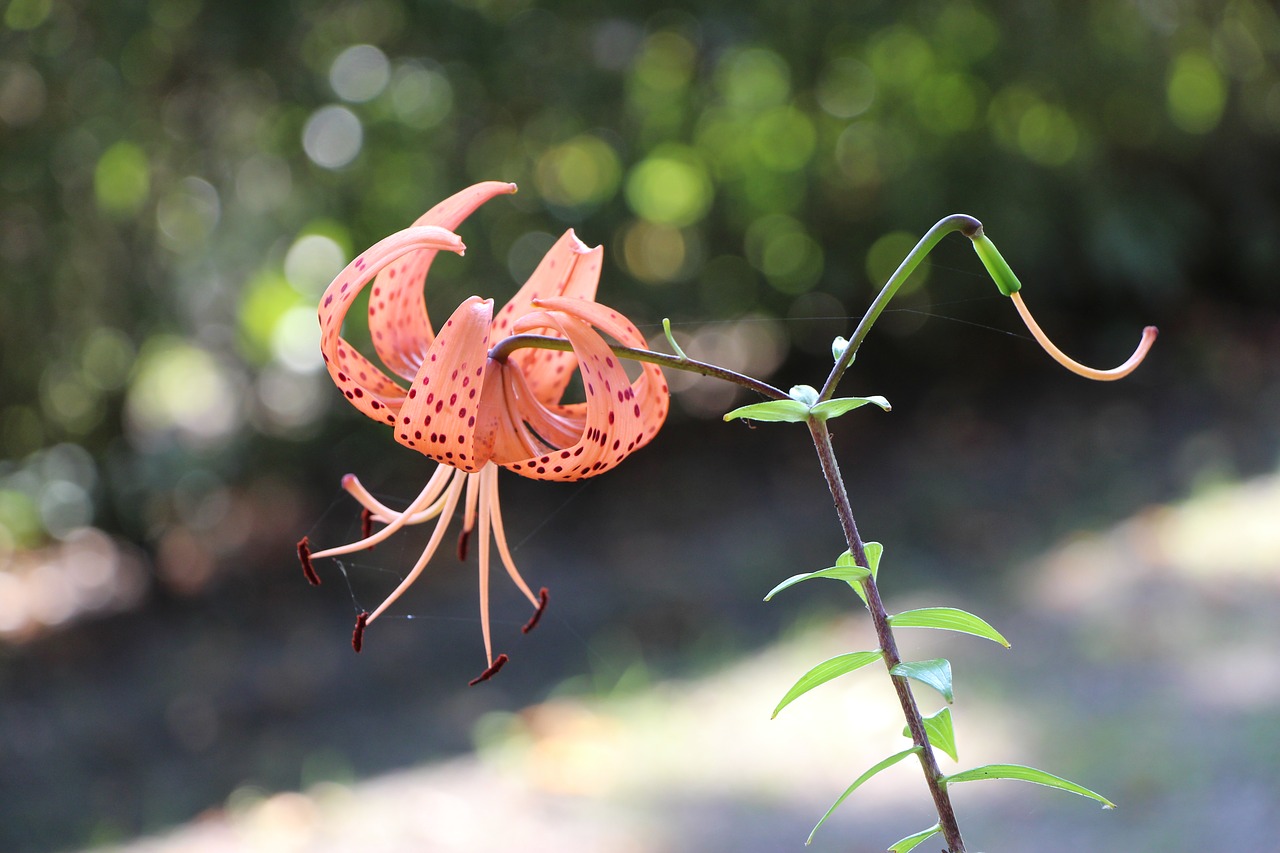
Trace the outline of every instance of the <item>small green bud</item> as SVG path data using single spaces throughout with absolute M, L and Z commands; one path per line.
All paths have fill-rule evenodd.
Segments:
M 1003 295 L 1010 296 L 1021 288 L 1020 282 L 1000 253 L 993 243 L 980 231 L 977 236 L 971 237 L 976 252 L 990 275 Z
M 838 362 L 848 347 L 850 342 L 842 336 L 837 336 L 832 343 L 832 352 L 833 360 Z M 851 357 L 851 364 L 853 360 Z

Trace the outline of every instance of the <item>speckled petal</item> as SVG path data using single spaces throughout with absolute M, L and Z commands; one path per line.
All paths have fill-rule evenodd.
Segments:
M 640 407 L 635 402 L 629 380 L 619 360 L 612 353 L 607 342 L 586 322 L 560 311 L 543 311 L 528 315 L 516 326 L 517 330 L 524 325 L 557 329 L 570 341 L 578 358 L 586 398 L 584 427 L 576 443 L 537 457 L 512 462 L 504 466 L 521 475 L 535 479 L 574 480 L 596 475 L 613 467 L 635 449 L 643 436 Z M 527 421 L 542 416 L 533 408 L 542 406 L 539 400 L 527 402 L 518 414 Z
M 640 363 L 640 375 L 630 385 L 631 394 L 628 406 L 640 421 L 642 430 L 634 449 L 644 446 L 658 433 L 669 411 L 670 400 L 669 388 L 660 368 L 652 364 Z M 590 300 L 563 297 L 538 299 L 537 306 L 575 317 L 602 331 L 622 345 L 647 350 L 648 345 L 644 337 L 626 317 L 609 307 Z M 565 417 L 576 417 L 581 411 L 581 403 L 565 406 L 549 406 L 550 411 Z M 616 400 L 619 405 L 626 401 Z
M 537 299 L 564 296 L 592 300 L 597 289 L 603 258 L 603 247 L 589 248 L 569 229 L 547 253 L 521 290 L 496 314 L 493 337 L 495 342 L 511 334 L 515 323 L 533 310 L 533 301 Z M 509 360 L 520 367 L 532 392 L 543 402 L 552 403 L 559 400 L 574 371 L 576 361 L 573 353 L 525 347 L 512 355 Z M 554 329 L 538 329 L 540 333 L 561 337 Z
M 368 313 L 370 332 L 377 355 L 395 373 L 407 380 L 415 376 L 434 338 L 425 303 L 425 278 L 437 253 L 436 249 L 419 249 L 405 254 L 378 273 L 370 295 Z M 435 226 L 455 231 L 462 222 L 481 205 L 497 195 L 515 193 L 515 184 L 496 182 L 484 182 L 465 189 L 438 204 L 415 221 L 414 227 Z
M 422 250 L 464 252 L 464 245 L 459 237 L 446 229 L 434 226 L 421 226 L 403 230 L 384 238 L 351 262 L 330 284 L 322 298 L 318 314 L 321 328 L 321 349 L 327 368 L 338 387 L 355 407 L 373 419 L 386 423 L 393 423 L 405 390 L 400 385 L 372 364 L 340 336 L 344 319 L 357 295 L 376 274 L 407 253 Z
M 468 472 L 480 471 L 492 451 L 492 435 L 485 435 L 477 442 L 478 397 L 484 385 L 493 302 L 473 296 L 464 301 L 440 330 L 409 390 L 397 418 L 394 433 L 397 441 L 435 460 Z

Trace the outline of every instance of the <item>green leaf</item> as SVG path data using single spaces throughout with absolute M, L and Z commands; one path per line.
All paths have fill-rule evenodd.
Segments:
M 837 808 L 862 784 L 880 772 L 897 763 L 904 758 L 919 751 L 920 747 L 915 746 L 886 758 L 865 772 L 847 788 L 820 819 L 806 841 L 806 845 L 811 843 L 818 830 Z
M 1059 789 L 1090 798 L 1100 803 L 1107 809 L 1115 809 L 1115 804 L 1095 792 L 1070 781 L 1037 769 L 1021 765 L 1007 764 L 994 764 L 975 768 L 945 777 L 944 784 L 983 779 L 1012 779 L 1026 781 Z
M 839 565 L 816 571 L 792 576 L 775 587 L 765 596 L 764 600 L 768 601 L 779 592 L 801 582 L 811 579 L 820 578 L 827 578 L 847 581 L 855 589 L 859 588 L 857 582 L 870 575 L 870 571 L 865 568 L 852 565 L 848 566 Z
M 874 404 L 886 411 L 891 411 L 891 406 L 883 396 L 872 396 L 868 397 L 852 397 L 832 399 L 813 405 L 809 413 L 824 420 L 840 416 L 850 411 L 869 404 Z
M 953 702 L 952 677 L 951 665 L 947 659 L 933 659 L 924 661 L 902 662 L 894 666 L 890 671 L 892 675 L 912 678 L 938 690 L 949 703 Z
M 789 689 L 773 711 L 772 718 L 776 717 L 783 708 L 795 699 L 812 689 L 839 676 L 855 670 L 882 658 L 882 652 L 878 650 L 850 653 L 836 656 L 812 668 Z
M 934 835 L 938 834 L 940 830 L 940 826 L 937 824 L 920 832 L 899 840 L 893 844 L 888 849 L 890 853 L 907 853 L 914 848 Z
M 809 406 L 796 400 L 776 400 L 747 405 L 734 410 L 724 415 L 723 420 L 728 421 L 739 418 L 765 422 L 803 422 L 807 420 L 809 415 Z
M 1007 648 L 1010 646 L 1009 642 L 989 624 L 977 616 L 959 609 L 947 607 L 931 607 L 902 612 L 888 617 L 888 622 L 894 627 L 923 627 L 955 631 L 986 638 L 998 643 Z
M 958 758 L 950 709 L 945 707 L 932 716 L 923 718 L 924 727 L 930 743 L 934 747 L 940 749 L 954 760 L 958 762 Z M 903 737 L 912 738 L 909 726 L 904 726 Z
M 877 579 L 879 565 L 883 552 L 883 546 L 877 542 L 865 542 L 864 547 L 864 552 L 867 558 L 872 579 Z M 846 550 L 837 561 L 837 565 L 856 565 L 855 561 L 850 552 Z M 853 588 L 866 605 L 867 599 L 861 584 L 857 584 Z

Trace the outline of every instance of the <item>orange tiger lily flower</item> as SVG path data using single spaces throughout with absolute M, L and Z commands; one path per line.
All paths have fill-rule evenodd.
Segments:
M 394 510 L 374 498 L 352 474 L 343 478 L 343 487 L 363 506 L 366 518 L 386 525 L 353 543 L 312 553 L 306 537 L 297 546 L 308 580 L 319 583 L 310 561 L 370 548 L 406 526 L 435 520 L 435 528 L 423 553 L 398 587 L 373 612 L 359 616 L 352 643 L 359 652 L 365 626 L 379 617 L 419 577 L 436 552 L 460 503 L 464 508 L 459 550 L 463 557 L 468 536 L 477 524 L 481 625 L 488 667 L 472 684 L 492 676 L 508 658 L 493 655 L 488 606 L 491 539 L 510 578 L 536 609 L 525 631 L 537 623 L 548 598 L 544 587 L 536 597 L 515 566 L 505 537 L 497 488 L 498 466 L 532 479 L 572 481 L 607 471 L 654 438 L 669 409 L 669 391 L 658 367 L 641 363 L 637 378 L 631 380 L 601 332 L 624 346 L 648 348 L 644 338 L 627 318 L 594 301 L 604 252 L 586 247 L 570 229 L 551 249 L 519 292 L 495 315 L 492 299 L 469 296 L 436 333 L 428 318 L 423 294 L 427 271 L 439 250 L 463 253 L 463 244 L 453 231 L 474 210 L 494 196 L 515 191 L 514 184 L 487 182 L 468 188 L 432 208 L 410 227 L 381 240 L 349 264 L 326 289 L 319 310 L 324 360 L 335 383 L 354 406 L 373 419 L 392 426 L 396 441 L 440 463 L 424 489 L 404 510 Z M 345 318 L 358 293 L 372 281 L 368 318 L 375 353 L 397 378 L 382 371 L 340 336 Z M 520 348 L 503 360 L 489 357 L 490 348 L 509 335 L 534 332 L 567 340 L 573 351 Z M 585 401 L 568 404 L 562 400 L 574 372 L 580 372 Z

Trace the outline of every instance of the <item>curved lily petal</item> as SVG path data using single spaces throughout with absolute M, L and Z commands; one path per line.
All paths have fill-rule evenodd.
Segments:
M 323 295 L 318 313 L 321 330 L 321 347 L 323 358 L 335 383 L 356 408 L 374 420 L 393 423 L 405 390 L 353 348 L 341 335 L 343 321 L 357 295 L 375 275 L 406 253 L 422 250 L 445 250 L 463 253 L 465 249 L 460 237 L 445 229 L 433 225 L 408 228 L 384 238 L 351 262 L 330 284 Z
M 369 327 L 374 347 L 380 359 L 395 373 L 407 380 L 414 378 L 434 337 L 425 303 L 424 280 L 437 253 L 435 249 L 424 248 L 408 252 L 377 274 L 370 297 L 368 311 Z M 512 183 L 484 182 L 465 189 L 434 206 L 414 222 L 414 227 L 435 226 L 453 231 L 480 206 L 497 195 L 514 193 L 517 187 Z
M 434 340 L 399 412 L 395 432 L 397 441 L 437 461 L 470 473 L 481 469 L 492 453 L 491 436 L 477 437 L 476 426 L 480 392 L 483 387 L 493 302 L 472 296 L 456 309 Z
M 566 298 L 539 299 L 536 305 L 574 316 L 599 329 L 625 346 L 636 348 L 648 348 L 646 339 L 627 318 L 607 306 L 589 300 Z M 669 389 L 660 368 L 653 364 L 640 363 L 640 376 L 630 385 L 636 413 L 643 426 L 643 437 L 636 445 L 637 449 L 650 441 L 662 426 L 669 411 Z M 565 414 L 577 412 L 577 406 L 561 406 L 552 409 Z
M 495 337 L 499 339 L 508 335 L 515 322 L 532 311 L 534 300 L 554 297 L 569 296 L 589 300 L 595 295 L 602 267 L 603 247 L 588 248 L 570 228 L 551 248 L 522 288 L 497 314 L 494 325 Z M 521 368 L 532 392 L 545 403 L 553 403 L 560 399 L 577 363 L 575 355 L 569 352 L 530 348 L 519 350 L 510 359 Z
M 528 315 L 517 326 L 547 327 L 559 330 L 571 343 L 579 359 L 579 366 L 586 395 L 584 428 L 575 444 L 549 454 L 517 461 L 494 460 L 521 475 L 535 479 L 574 480 L 595 475 L 611 468 L 632 452 L 641 442 L 643 431 L 640 418 L 641 406 L 633 402 L 634 394 L 624 369 L 602 337 L 584 320 L 560 311 L 545 311 Z

